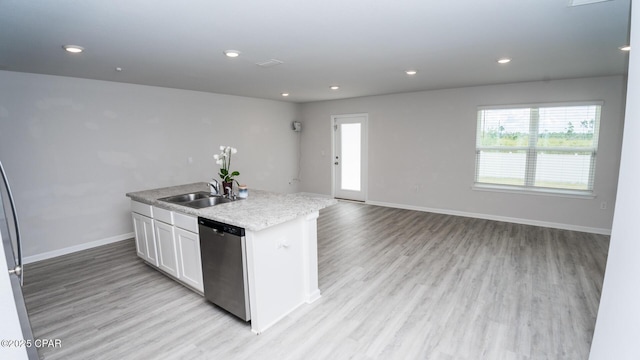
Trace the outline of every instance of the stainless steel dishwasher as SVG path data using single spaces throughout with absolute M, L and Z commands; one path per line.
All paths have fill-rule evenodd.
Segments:
M 201 253 L 204 290 L 204 295 L 206 299 L 246 321 L 250 321 L 250 314 L 248 286 L 246 267 L 245 232 L 242 228 L 198 217 Z

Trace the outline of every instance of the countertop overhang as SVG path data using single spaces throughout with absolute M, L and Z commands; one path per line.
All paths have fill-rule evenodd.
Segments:
M 210 191 L 206 182 L 188 184 L 128 193 L 125 195 L 133 200 L 162 208 L 191 215 L 205 218 L 241 227 L 251 231 L 259 231 L 297 218 L 314 212 L 337 203 L 335 199 L 295 194 L 285 194 L 253 189 L 249 189 L 249 196 L 245 199 L 239 199 L 235 201 L 201 209 L 197 209 L 158 200 L 166 197 L 200 191 Z

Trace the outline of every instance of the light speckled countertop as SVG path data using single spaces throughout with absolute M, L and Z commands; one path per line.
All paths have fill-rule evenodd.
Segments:
M 166 197 L 200 191 L 210 191 L 206 182 L 196 183 L 176 186 L 129 193 L 125 194 L 133 200 L 170 210 L 222 222 L 227 224 L 239 226 L 252 231 L 259 231 L 275 225 L 283 223 L 332 205 L 338 202 L 334 199 L 308 196 L 297 194 L 286 194 L 250 189 L 248 198 L 201 209 L 197 209 L 157 200 Z

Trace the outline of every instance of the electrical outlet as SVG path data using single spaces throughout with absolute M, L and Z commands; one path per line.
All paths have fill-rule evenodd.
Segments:
M 607 208 L 607 203 L 606 201 L 602 201 L 600 205 L 600 209 L 602 210 L 606 210 Z

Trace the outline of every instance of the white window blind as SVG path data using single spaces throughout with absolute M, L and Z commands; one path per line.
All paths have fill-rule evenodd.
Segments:
M 511 189 L 562 192 L 573 193 L 592 194 L 595 170 L 601 109 L 601 103 L 582 104 L 526 106 L 510 108 L 482 108 L 478 109 L 476 152 L 476 170 L 475 181 L 477 185 L 488 184 Z

